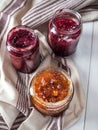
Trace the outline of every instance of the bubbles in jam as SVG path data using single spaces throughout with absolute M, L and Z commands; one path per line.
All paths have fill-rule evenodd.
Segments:
M 36 77 L 34 81 L 34 90 L 37 96 L 42 100 L 46 102 L 51 102 L 53 103 L 58 102 L 62 100 L 68 96 L 69 92 L 70 84 L 70 80 L 69 82 L 68 78 L 65 77 L 65 75 L 58 71 L 54 70 L 46 70 L 48 71 L 43 71 L 39 74 Z

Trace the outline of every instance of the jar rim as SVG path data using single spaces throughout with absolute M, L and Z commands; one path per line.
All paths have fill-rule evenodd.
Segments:
M 82 18 L 79 12 L 76 11 L 71 9 L 63 8 L 58 10 L 57 10 L 54 15 L 50 21 L 51 23 L 52 21 L 52 23 L 56 30 L 57 30 L 62 33 L 71 34 L 75 33 L 80 30 L 80 29 L 82 25 Z M 73 15 L 73 18 L 77 19 L 79 24 L 78 25 L 74 30 L 70 31 L 59 29 L 57 27 L 55 23 L 56 18 L 59 16 L 64 16 L 62 15 L 66 14 L 69 13 L 71 15 Z
M 68 101 L 70 101 L 72 97 L 74 89 L 71 78 L 68 76 L 67 72 L 64 72 L 66 71 L 61 68 L 52 66 L 48 66 L 50 67 L 47 67 L 43 69 L 39 72 L 34 75 L 32 79 L 31 77 L 30 85 L 29 88 L 30 86 L 29 91 L 29 96 L 34 96 L 35 100 L 37 100 L 38 103 L 39 101 L 39 103 L 44 105 L 45 106 L 52 108 L 58 107 L 64 104 L 68 103 Z M 34 86 L 33 87 L 31 86 L 32 82 L 35 82 L 33 80 L 35 79 L 37 75 L 46 70 L 46 71 L 50 69 L 52 69 L 57 71 L 61 73 L 65 76 L 66 76 L 66 77 L 70 82 L 70 86 L 68 91 L 69 91 L 67 96 L 62 100 L 57 102 L 46 102 L 40 99 L 35 93 L 33 88 Z
M 14 46 L 11 45 L 9 41 L 8 43 L 8 38 L 13 34 L 11 33 L 18 31 L 19 29 L 24 30 L 24 29 L 30 32 L 30 34 L 31 32 L 34 37 L 34 42 L 37 42 L 38 37 L 37 36 L 34 31 L 34 30 L 27 26 L 23 25 L 19 25 L 14 27 L 9 31 L 9 32 L 7 36 L 7 42 L 6 40 L 7 49 L 11 51 L 15 52 L 19 54 L 21 54 L 25 52 L 27 52 L 32 49 L 34 48 L 35 49 L 36 48 L 36 44 L 32 45 L 32 44 L 28 46 L 21 48 L 23 47 L 18 47 L 18 48 Z

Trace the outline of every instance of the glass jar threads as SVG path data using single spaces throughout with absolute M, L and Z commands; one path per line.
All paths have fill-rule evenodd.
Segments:
M 39 45 L 39 40 L 37 36 L 32 29 L 26 26 L 20 25 L 21 26 L 17 26 L 11 29 L 8 34 L 7 38 L 7 42 L 6 43 L 7 49 L 10 55 L 11 60 L 13 64 L 16 69 L 17 70 L 24 73 L 30 73 L 37 68 L 40 62 Z
M 73 96 L 73 87 L 71 79 L 68 77 L 64 70 L 61 69 L 56 67 L 50 66 L 51 67 L 47 67 L 41 70 L 36 74 L 35 75 L 31 80 L 30 87 L 30 96 L 32 104 L 42 113 L 49 115 L 56 115 L 60 113 L 66 109 L 67 109 L 70 103 Z
M 81 17 L 79 13 L 75 11 L 67 9 L 62 9 L 58 10 L 50 21 L 49 23 L 49 27 L 48 42 L 54 53 L 59 56 L 68 56 L 75 52 L 76 50 L 77 45 L 80 38 L 80 37 L 82 30 L 82 24 Z

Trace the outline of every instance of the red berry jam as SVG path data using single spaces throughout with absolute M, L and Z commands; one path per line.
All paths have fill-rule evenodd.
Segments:
M 26 73 L 30 73 L 34 70 L 35 70 L 38 65 L 39 65 L 40 61 L 39 46 L 39 42 L 38 38 L 35 34 L 34 31 L 26 26 L 16 26 L 18 27 L 14 27 L 8 34 L 7 41 L 6 45 L 7 43 L 7 48 L 9 52 L 11 59 L 12 62 L 14 66 L 18 71 Z
M 24 48 L 30 46 L 28 45 L 32 45 L 35 46 L 34 39 L 35 39 L 31 32 L 27 31 L 29 30 L 24 30 L 20 29 L 15 32 L 13 32 L 13 34 L 8 38 L 8 42 L 14 47 L 19 48 Z
M 50 20 L 49 25 L 49 37 L 48 35 L 49 44 L 55 54 L 59 56 L 68 56 L 72 54 L 74 52 L 75 52 L 78 42 L 79 41 L 82 29 L 81 17 L 78 13 L 71 10 L 67 10 L 63 9 L 59 11 L 58 11 L 54 17 Z

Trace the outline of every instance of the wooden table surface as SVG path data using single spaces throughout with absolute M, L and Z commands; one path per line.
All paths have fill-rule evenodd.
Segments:
M 82 82 L 83 87 L 85 92 L 86 98 L 86 107 L 82 116 L 81 119 L 70 128 L 67 130 L 97 130 L 98 128 L 98 58 L 97 60 L 98 56 L 98 22 L 91 22 L 89 23 L 84 23 L 83 26 L 83 30 L 81 39 L 80 39 L 76 53 L 73 55 L 71 57 L 77 68 L 80 75 L 80 78 Z

